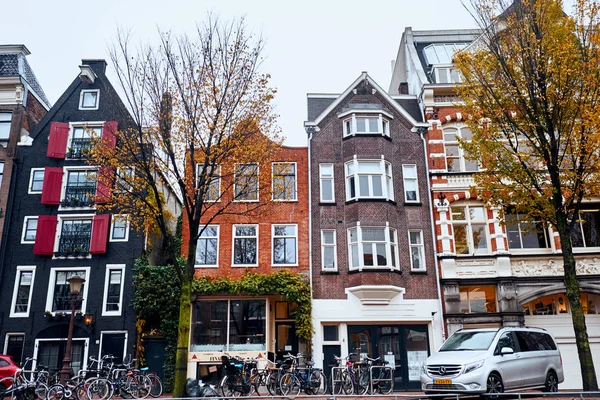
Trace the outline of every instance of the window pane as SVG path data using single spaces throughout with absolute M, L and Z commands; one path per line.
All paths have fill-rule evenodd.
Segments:
M 373 192 L 373 196 L 383 196 L 382 181 L 382 176 L 378 175 L 374 176 L 372 176 Z M 361 193 L 362 191 L 362 186 L 361 188 Z
M 335 251 L 334 253 L 335 248 L 332 246 L 330 247 L 324 247 L 323 250 L 323 266 L 326 268 L 335 268 Z
M 455 248 L 456 254 L 470 254 L 469 247 L 467 237 L 467 225 L 453 225 L 454 234 L 454 238 Z
M 321 176 L 325 177 L 329 177 L 332 176 L 333 172 L 333 166 L 330 164 L 326 164 L 324 165 L 320 165 L 320 168 Z
M 446 153 L 446 156 L 454 157 L 458 157 L 459 153 L 459 146 L 457 145 L 450 145 L 446 144 L 445 148 L 446 150 L 445 155 Z
M 323 179 L 321 182 L 322 193 L 321 194 L 321 199 L 324 201 L 332 201 L 333 199 L 333 181 L 328 179 Z
M 378 243 L 377 245 L 376 243 L 377 259 L 377 265 L 380 266 L 386 266 L 388 265 L 387 260 L 386 249 L 386 245 L 382 243 Z
M 422 262 L 422 258 L 421 247 L 414 246 L 416 247 L 411 247 L 411 255 L 412 265 L 413 269 L 422 269 L 423 265 Z
M 378 123 L 378 119 L 374 118 L 370 118 L 368 119 L 369 123 L 369 132 L 379 132 Z
M 472 133 L 470 129 L 468 128 L 461 128 L 461 131 L 460 129 L 462 139 L 467 140 L 471 140 L 472 138 Z
M 365 241 L 385 241 L 385 229 L 381 228 L 362 228 L 362 240 Z
M 352 257 L 351 264 L 352 267 L 357 267 L 359 266 L 358 251 L 358 245 L 354 244 L 356 245 L 351 245 L 351 253 Z
M 363 197 L 368 197 L 369 195 L 369 176 L 365 175 L 361 175 L 359 176 L 359 180 L 360 196 Z
M 373 247 L 371 243 L 368 243 L 363 245 L 363 265 L 366 266 L 372 266 L 374 265 L 373 252 Z
M 422 244 L 421 241 L 421 236 L 420 232 L 410 232 L 410 243 L 413 244 Z
M 600 237 L 599 233 L 600 227 L 600 212 L 581 212 L 581 218 L 586 247 L 596 247 L 600 246 Z
M 487 241 L 485 229 L 485 225 L 472 225 L 473 237 L 473 245 L 475 254 L 487 253 Z
M 469 207 L 470 217 L 471 221 L 482 221 L 486 220 L 485 216 L 484 209 L 483 207 Z
M 365 119 L 359 118 L 356 119 L 357 132 L 361 132 L 362 133 L 366 132 L 366 123 Z
M 323 327 L 324 338 L 323 336 L 323 341 L 338 341 L 338 326 L 333 326 L 327 325 Z
M 275 226 L 274 228 L 274 232 L 275 236 L 295 236 L 296 234 L 296 226 L 292 225 L 282 225 L 280 226 Z
M 403 166 L 403 173 L 405 178 L 416 178 L 416 166 Z
M 465 171 L 470 172 L 475 172 L 479 170 L 478 163 L 477 161 L 469 160 L 465 159 Z
M 358 164 L 359 169 L 358 173 L 382 173 L 381 168 L 381 164 L 378 162 L 370 162 L 360 161 Z
M 256 234 L 256 227 L 252 226 L 238 226 L 235 228 L 236 234 L 235 232 L 236 236 L 255 236 Z
M 193 306 L 191 348 L 192 351 L 226 351 L 228 316 L 228 300 L 204 300 L 195 302 Z
M 265 350 L 266 328 L 266 302 L 263 300 L 230 300 L 229 346 L 228 351 L 236 351 L 249 350 L 260 351 Z
M 83 95 L 83 107 L 88 108 L 92 108 L 96 107 L 97 95 L 99 94 L 96 92 L 84 92 Z
M 461 171 L 460 160 L 457 158 L 446 158 L 447 167 L 447 171 L 450 172 L 459 172 Z
M 456 221 L 459 220 L 466 220 L 466 207 L 455 206 L 451 208 L 451 214 L 452 220 Z
M 323 234 L 323 243 L 328 244 L 334 244 L 334 232 L 332 231 L 324 231 Z

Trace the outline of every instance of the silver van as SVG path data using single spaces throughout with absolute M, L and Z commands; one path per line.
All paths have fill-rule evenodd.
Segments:
M 438 352 L 430 356 L 422 365 L 420 378 L 423 391 L 427 394 L 446 393 L 492 394 L 525 389 L 540 389 L 551 392 L 558 392 L 558 384 L 564 381 L 562 359 L 554 339 L 545 329 L 529 328 L 502 327 L 495 329 L 473 329 L 457 331 L 444 343 Z

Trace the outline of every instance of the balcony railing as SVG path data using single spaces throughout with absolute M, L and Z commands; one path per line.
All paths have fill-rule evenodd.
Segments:
M 82 185 L 76 185 L 67 186 L 65 192 L 65 198 L 61 202 L 61 206 L 66 207 L 92 207 L 94 204 L 94 200 L 96 189 L 96 184 L 94 181 L 92 184 Z
M 79 225 L 72 226 L 66 229 L 63 226 L 63 231 L 60 237 L 59 242 L 58 251 L 54 253 L 56 257 L 87 257 L 89 254 L 91 235 L 91 224 L 77 224 Z
M 69 147 L 67 154 L 66 153 L 67 158 L 87 158 L 91 149 L 92 145 L 92 138 L 75 138 L 71 140 L 71 147 Z

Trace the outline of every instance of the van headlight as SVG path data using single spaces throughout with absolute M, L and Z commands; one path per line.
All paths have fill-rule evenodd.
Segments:
M 466 365 L 464 373 L 466 374 L 475 370 L 482 367 L 484 365 L 485 361 L 485 359 L 469 364 Z
M 426 362 L 423 362 L 421 365 L 421 371 L 424 375 L 425 374 L 427 373 Z

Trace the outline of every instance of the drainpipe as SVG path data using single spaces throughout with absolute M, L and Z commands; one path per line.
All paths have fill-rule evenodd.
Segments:
M 437 261 L 437 247 L 433 209 L 434 205 L 432 201 L 432 192 L 429 172 L 428 163 L 428 158 L 425 134 L 428 128 L 422 127 L 417 128 L 423 142 L 424 155 L 427 181 L 427 188 L 428 198 L 431 209 L 430 219 L 432 236 L 432 241 L 434 252 L 434 262 L 436 278 L 436 282 L 438 297 L 440 317 L 442 320 L 442 339 L 446 338 L 445 326 L 443 319 L 443 308 L 441 292 L 439 271 Z M 433 317 L 432 322 L 433 324 Z
M 313 301 L 313 272 L 312 267 L 313 263 L 312 254 L 312 188 L 311 181 L 312 177 L 311 172 L 311 144 L 312 136 L 314 132 L 314 127 L 305 127 L 308 134 L 307 150 L 308 152 L 308 221 L 308 227 L 309 233 L 308 237 L 309 245 L 309 277 L 311 304 Z M 314 349 L 312 345 L 312 337 L 310 343 L 311 347 L 312 359 L 316 361 Z M 313 316 L 311 314 L 311 320 L 313 320 Z

